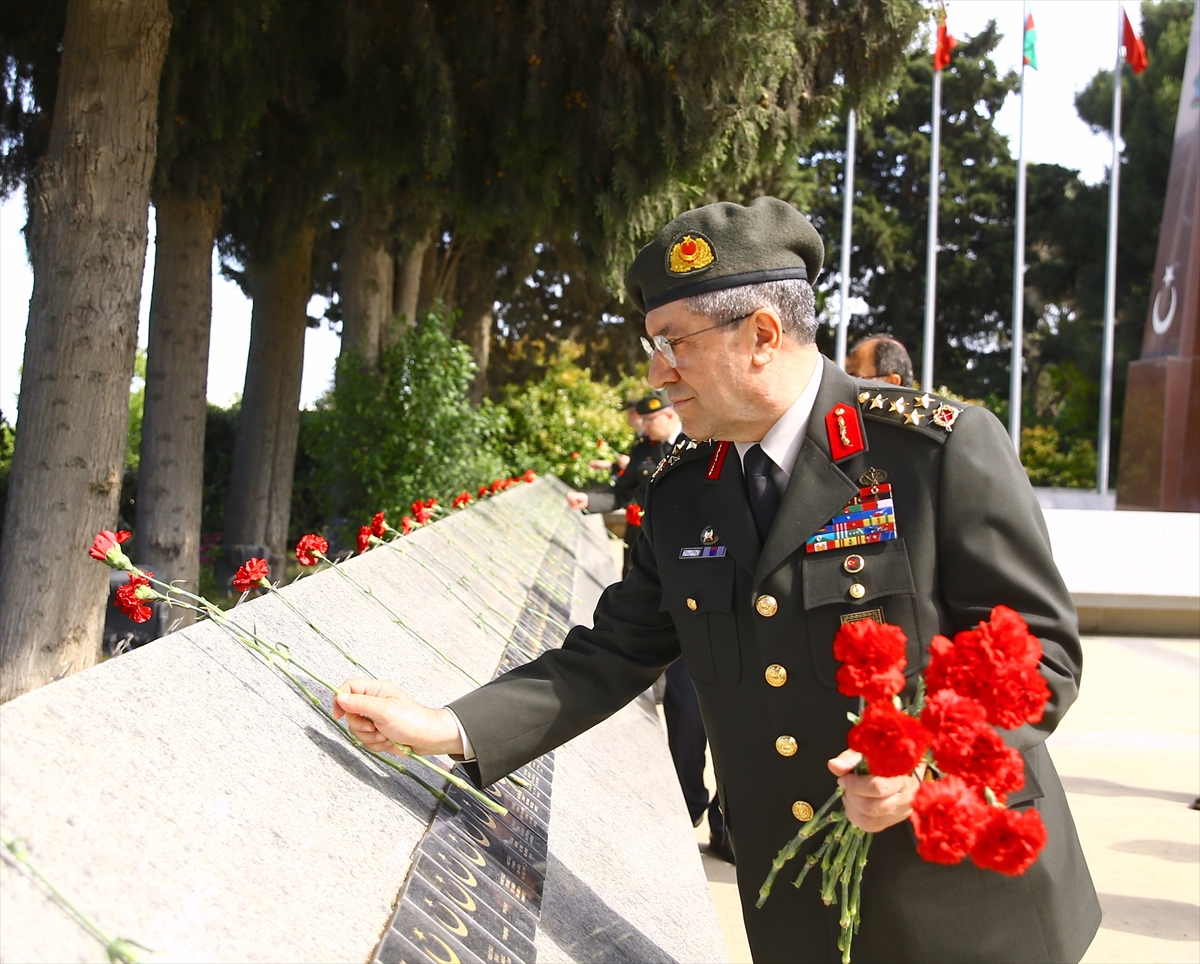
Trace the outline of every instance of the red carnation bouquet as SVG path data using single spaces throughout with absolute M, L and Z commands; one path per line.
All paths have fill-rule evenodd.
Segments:
M 1004 606 L 996 606 L 988 620 L 949 639 L 939 635 L 932 640 L 930 662 L 917 685 L 915 698 L 906 704 L 898 694 L 905 688 L 906 637 L 898 627 L 867 618 L 845 624 L 834 639 L 834 655 L 841 663 L 836 676 L 838 692 L 861 700 L 846 742 L 864 757 L 856 772 L 885 777 L 905 776 L 923 770 L 924 778 L 914 797 L 910 816 L 920 857 L 932 863 L 956 864 L 968 858 L 980 868 L 1011 875 L 1023 874 L 1036 860 L 1046 842 L 1046 832 L 1037 810 L 1011 811 L 1005 805 L 1006 796 L 1024 786 L 1024 761 L 1018 751 L 1006 745 L 998 730 L 1041 721 L 1050 692 L 1038 668 L 1043 649 L 1018 613 Z M 840 787 L 778 854 L 759 893 L 758 906 L 762 907 L 780 870 L 807 840 L 825 832 L 824 840 L 806 860 L 794 883 L 797 888 L 819 862 L 822 874 L 821 896 L 826 904 L 837 903 L 840 888 L 842 962 L 849 964 L 852 938 L 859 928 L 861 881 L 873 835 L 850 823 L 843 809 L 833 809 L 843 792 Z

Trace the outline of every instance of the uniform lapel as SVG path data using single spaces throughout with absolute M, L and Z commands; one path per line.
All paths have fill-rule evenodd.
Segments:
M 809 421 L 806 437 L 799 453 L 777 515 L 755 570 L 756 586 L 794 552 L 815 532 L 827 523 L 857 493 L 858 485 L 832 462 L 823 416 L 840 402 L 857 407 L 855 383 L 835 365 L 822 357 L 823 370 L 822 379 Z
M 760 544 L 745 488 L 737 449 L 731 443 L 719 479 L 703 482 L 699 502 L 706 525 L 712 525 L 720 543 L 728 546 L 730 553 L 747 572 L 753 573 L 759 560 Z

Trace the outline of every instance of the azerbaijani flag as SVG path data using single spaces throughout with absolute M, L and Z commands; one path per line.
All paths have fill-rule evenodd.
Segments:
M 1023 64 L 1038 70 L 1036 50 L 1037 33 L 1031 10 L 1026 15 L 1023 44 Z

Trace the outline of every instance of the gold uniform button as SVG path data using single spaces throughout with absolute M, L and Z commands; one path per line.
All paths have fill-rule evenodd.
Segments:
M 791 808 L 793 816 L 802 823 L 806 823 L 813 818 L 815 812 L 812 806 L 807 801 L 799 800 L 793 803 Z
M 786 668 L 779 664 L 772 664 L 765 669 L 765 678 L 769 685 L 773 687 L 781 687 L 787 682 L 787 673 Z
M 798 750 L 798 744 L 795 738 L 789 735 L 784 735 L 777 738 L 775 742 L 775 747 L 778 753 L 784 757 L 790 757 L 795 755 Z
M 849 588 L 849 595 L 854 599 L 861 599 L 866 593 L 866 589 L 863 584 L 855 582 Z
M 774 596 L 768 594 L 764 594 L 757 597 L 755 603 L 755 607 L 758 613 L 765 617 L 770 617 L 776 614 L 778 610 L 778 602 Z
M 689 609 L 693 611 L 697 610 L 697 603 L 695 599 L 690 597 L 686 599 L 686 604 Z

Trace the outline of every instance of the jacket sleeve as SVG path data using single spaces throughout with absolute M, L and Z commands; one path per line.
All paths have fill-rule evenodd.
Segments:
M 1023 752 L 1043 742 L 1052 733 L 1076 698 L 1082 671 L 1082 653 L 1074 604 L 1053 559 L 1047 528 L 1034 492 L 1001 423 L 987 410 L 972 406 L 964 410 L 947 437 L 941 471 L 938 535 L 938 578 L 954 625 L 966 627 L 988 619 L 992 606 L 1004 604 L 1020 613 L 1044 647 L 1040 669 L 1052 693 L 1041 722 L 1002 732 L 1008 743 Z
M 639 454 L 636 448 L 631 455 L 631 460 L 624 473 L 617 478 L 614 483 L 607 491 L 589 495 L 588 511 L 594 513 L 603 513 L 627 507 L 635 498 L 639 483 L 642 479 L 639 469 L 639 461 L 633 457 Z
M 654 683 L 669 664 L 681 654 L 675 628 L 669 613 L 660 611 L 661 589 L 648 527 L 633 548 L 630 575 L 606 589 L 596 608 L 593 627 L 576 626 L 568 633 L 562 648 L 550 651 L 450 704 L 470 739 L 477 760 L 467 770 L 479 785 L 487 786 L 535 758 L 555 748 L 610 716 Z

